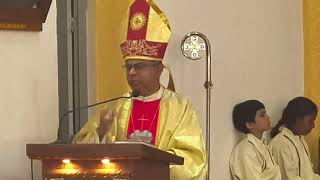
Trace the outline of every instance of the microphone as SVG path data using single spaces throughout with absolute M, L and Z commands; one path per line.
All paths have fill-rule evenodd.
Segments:
M 110 102 L 120 99 L 126 98 L 125 99 L 136 97 L 138 97 L 140 95 L 140 91 L 138 90 L 134 90 L 131 92 L 131 96 L 123 96 L 111 99 L 110 99 L 96 103 L 89 105 L 85 106 L 70 110 L 64 113 L 59 119 L 59 126 L 57 134 L 57 140 L 52 143 L 53 144 L 63 144 L 67 143 L 63 141 L 62 138 L 62 130 L 61 123 L 68 114 L 71 113 L 83 110 L 84 109 L 88 109 L 92 107 L 93 107 Z

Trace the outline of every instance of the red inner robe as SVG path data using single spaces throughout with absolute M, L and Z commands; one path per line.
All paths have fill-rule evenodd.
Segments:
M 155 144 L 155 138 L 156 138 L 159 113 L 160 105 L 160 99 L 157 100 L 148 102 L 137 100 L 133 101 L 131 113 L 129 121 L 128 128 L 127 137 L 130 138 L 130 135 L 137 130 L 141 131 L 147 130 L 152 133 L 152 137 L 151 144 Z

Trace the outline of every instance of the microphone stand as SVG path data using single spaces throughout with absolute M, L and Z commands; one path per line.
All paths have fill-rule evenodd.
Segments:
M 96 103 L 86 106 L 77 108 L 75 109 L 70 110 L 64 113 L 59 119 L 59 127 L 57 133 L 57 139 L 51 144 L 67 144 L 68 142 L 63 141 L 62 138 L 62 123 L 60 122 L 63 122 L 65 117 L 69 114 L 75 112 L 80 111 L 84 109 L 86 109 L 103 104 L 114 101 L 120 99 L 126 98 L 126 99 L 134 97 L 138 97 L 140 94 L 140 92 L 136 91 L 132 91 L 131 96 L 124 96 L 111 99 L 110 99 Z

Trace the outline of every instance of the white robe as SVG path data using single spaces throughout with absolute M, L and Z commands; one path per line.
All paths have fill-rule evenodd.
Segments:
M 270 144 L 269 144 L 273 155 L 280 168 L 282 180 L 320 180 L 320 176 L 314 173 L 310 157 L 308 146 L 303 136 L 297 136 L 292 133 L 288 128 L 283 127 L 278 135 L 271 140 Z
M 261 140 L 251 134 L 247 134 L 247 136 L 243 139 L 235 146 L 231 155 L 229 164 L 232 177 L 235 180 L 280 180 L 281 178 L 280 171 L 278 166 L 275 162 L 267 145 Z

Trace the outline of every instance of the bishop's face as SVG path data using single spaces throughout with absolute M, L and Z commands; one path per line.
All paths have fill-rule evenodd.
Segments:
M 124 68 L 125 66 L 127 81 L 132 90 L 136 90 L 140 91 L 141 95 L 146 96 L 150 95 L 157 91 L 160 87 L 160 83 L 159 81 L 163 68 L 163 66 L 161 62 L 157 61 L 146 60 L 136 59 L 130 59 L 125 62 Z

